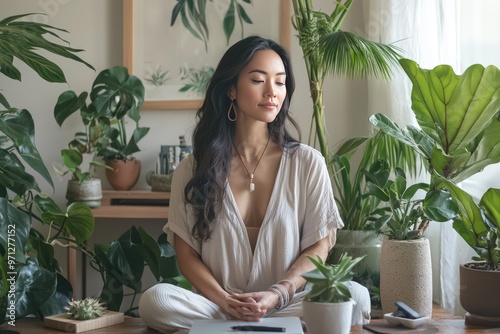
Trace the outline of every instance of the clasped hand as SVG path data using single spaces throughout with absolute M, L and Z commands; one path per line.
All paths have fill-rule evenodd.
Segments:
M 275 293 L 267 291 L 261 292 L 234 294 L 228 295 L 226 299 L 226 312 L 230 318 L 246 321 L 258 321 L 266 314 L 268 310 L 276 307 L 278 301 Z

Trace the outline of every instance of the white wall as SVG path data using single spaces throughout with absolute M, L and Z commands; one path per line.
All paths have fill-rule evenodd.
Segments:
M 53 117 L 53 108 L 59 94 L 69 89 L 79 92 L 89 89 L 95 77 L 101 70 L 122 64 L 122 2 L 118 0 L 28 0 L 20 1 L 0 0 L 0 19 L 13 15 L 28 13 L 47 13 L 30 18 L 70 31 L 60 35 L 74 47 L 86 50 L 79 55 L 96 68 L 95 72 L 80 64 L 64 59 L 50 56 L 65 72 L 68 84 L 51 84 L 44 81 L 22 63 L 16 62 L 22 73 L 22 83 L 0 76 L 0 88 L 12 106 L 28 109 L 32 113 L 35 123 L 37 146 L 53 178 L 55 185 L 55 193 L 39 178 L 44 189 L 63 207 L 67 178 L 63 179 L 54 173 L 51 164 L 55 161 L 59 161 L 59 153 L 81 128 L 80 116 L 75 114 L 60 129 Z M 362 81 L 335 80 L 327 84 L 324 95 L 331 144 L 349 136 L 365 134 L 368 124 L 366 112 L 366 84 Z M 148 189 L 144 176 L 147 171 L 154 168 L 160 144 L 177 144 L 179 135 L 185 134 L 189 143 L 194 121 L 194 110 L 186 111 L 173 111 L 143 111 L 141 125 L 151 127 L 150 133 L 139 143 L 142 151 L 135 155 L 142 160 L 142 167 L 141 177 L 134 189 Z M 292 47 L 291 54 L 296 76 L 297 86 L 292 107 L 292 112 L 302 128 L 303 135 L 302 139 L 305 143 L 308 138 L 312 105 L 301 51 L 294 33 L 291 32 Z M 145 222 L 132 220 L 124 221 L 102 219 L 97 221 L 96 230 L 90 243 L 100 242 L 106 243 L 116 238 L 133 224 L 143 226 L 155 236 L 161 233 L 162 221 Z M 346 22 L 346 27 L 362 30 L 362 9 L 360 1 L 354 3 Z M 100 278 L 89 268 L 88 295 L 96 294 L 101 284 Z M 332 0 L 318 0 L 314 2 L 317 9 L 330 9 Z M 57 256 L 65 269 L 66 258 L 64 251 L 60 251 Z M 110 189 L 102 171 L 103 189 Z

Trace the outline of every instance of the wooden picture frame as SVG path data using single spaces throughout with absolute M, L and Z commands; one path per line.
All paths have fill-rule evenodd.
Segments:
M 131 74 L 135 75 L 143 81 L 146 89 L 146 94 L 143 109 L 148 110 L 193 110 L 201 107 L 202 97 L 192 95 L 186 99 L 173 96 L 171 100 L 165 97 L 180 94 L 179 84 L 169 86 L 170 92 L 166 91 L 167 85 L 159 81 L 153 81 L 154 77 L 151 73 L 161 74 L 167 72 L 166 77 L 170 79 L 170 71 L 166 71 L 154 61 L 150 62 L 150 71 L 146 70 L 147 64 L 145 53 L 149 58 L 158 57 L 164 57 L 164 53 L 173 52 L 178 56 L 171 55 L 170 59 L 178 62 L 191 57 L 203 61 L 210 61 L 206 59 L 212 57 L 218 61 L 227 47 L 241 38 L 241 31 L 237 32 L 238 21 L 235 26 L 235 30 L 228 45 L 223 37 L 225 48 L 218 47 L 221 43 L 220 36 L 210 36 L 212 40 L 216 39 L 217 46 L 213 46 L 216 52 L 212 52 L 204 47 L 208 57 L 194 55 L 192 47 L 196 43 L 204 43 L 196 39 L 189 33 L 188 29 L 182 26 L 180 16 L 172 28 L 184 29 L 186 36 L 175 33 L 168 33 L 144 27 L 145 23 L 150 26 L 157 21 L 163 27 L 170 27 L 171 11 L 151 10 L 155 5 L 154 1 L 162 1 L 155 4 L 159 6 L 169 6 L 173 8 L 175 1 L 152 0 L 123 0 L 123 62 Z M 291 0 L 258 0 L 259 5 L 268 5 L 268 10 L 258 12 L 260 20 L 277 26 L 272 29 L 277 36 L 271 36 L 253 31 L 249 27 L 254 25 L 245 25 L 243 37 L 252 34 L 258 34 L 279 41 L 286 49 L 290 51 L 291 23 Z M 150 52 L 162 48 L 161 43 L 164 48 L 155 55 Z M 268 20 L 262 19 L 262 15 L 271 15 Z M 181 51 L 190 48 L 189 52 L 183 55 Z M 179 81 L 179 74 L 175 73 L 175 80 Z M 161 19 L 162 11 L 166 15 L 165 19 Z M 276 6 L 275 11 L 271 8 L 273 4 Z M 147 37 L 143 30 L 148 30 Z M 148 20 L 143 18 L 148 15 Z M 169 93 L 174 89 L 174 94 Z M 143 46 L 149 44 L 149 48 Z M 218 64 L 214 63 L 213 68 Z

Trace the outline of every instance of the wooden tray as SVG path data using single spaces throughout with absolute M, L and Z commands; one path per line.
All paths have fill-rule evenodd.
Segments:
M 124 322 L 124 314 L 120 312 L 107 311 L 100 317 L 95 319 L 83 320 L 76 320 L 68 318 L 68 314 L 61 314 L 50 316 L 44 318 L 44 326 L 72 333 L 78 333 L 101 328 L 114 325 L 119 324 Z

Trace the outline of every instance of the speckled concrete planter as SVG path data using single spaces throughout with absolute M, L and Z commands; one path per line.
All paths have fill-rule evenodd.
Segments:
M 432 316 L 432 273 L 430 247 L 429 240 L 425 238 L 407 241 L 393 240 L 386 238 L 382 242 L 380 264 L 380 290 L 383 313 L 392 313 L 397 309 L 394 305 L 395 301 L 400 300 L 407 304 L 423 316 Z

